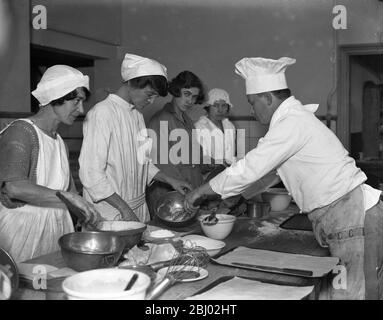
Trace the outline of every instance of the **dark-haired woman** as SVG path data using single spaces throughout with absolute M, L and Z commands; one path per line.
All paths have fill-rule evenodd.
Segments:
M 172 100 L 164 106 L 162 110 L 158 111 L 151 119 L 148 126 L 152 130 L 148 133 L 154 135 L 157 143 L 153 147 L 152 154 L 152 159 L 161 170 L 168 175 L 178 179 L 185 179 L 194 189 L 202 184 L 203 180 L 200 163 L 201 158 L 200 155 L 201 150 L 195 135 L 193 135 L 194 124 L 186 112 L 196 104 L 201 104 L 205 98 L 204 87 L 202 81 L 193 73 L 189 71 L 183 71 L 176 76 L 169 84 L 169 92 L 172 96 Z M 162 195 L 172 190 L 172 188 L 160 182 L 155 182 L 148 190 L 147 198 L 152 216 L 155 211 L 155 207 L 158 200 Z
M 151 141 L 147 134 L 142 109 L 152 103 L 157 96 L 167 96 L 167 82 L 166 67 L 154 60 L 131 54 L 126 54 L 121 67 L 122 84 L 115 94 L 109 94 L 107 98 L 94 106 L 87 114 L 83 129 L 84 137 L 79 161 L 80 165 L 80 178 L 84 188 L 84 196 L 87 200 L 92 201 L 103 217 L 108 220 L 131 220 L 147 222 L 150 218 L 145 199 L 145 187 L 154 179 L 170 184 L 175 189 L 183 193 L 184 188 L 190 189 L 190 186 L 182 181 L 167 176 L 149 161 Z
M 38 113 L 30 118 L 16 120 L 0 132 L 0 246 L 6 249 L 11 255 L 18 262 L 55 251 L 59 249 L 58 242 L 59 237 L 74 230 L 70 215 L 66 207 L 55 195 L 58 190 L 74 204 L 85 212 L 89 220 L 94 223 L 98 218 L 97 212 L 93 206 L 77 194 L 70 172 L 66 146 L 57 131 L 59 124 L 63 123 L 70 126 L 83 111 L 83 101 L 89 96 L 89 78 L 76 69 L 63 65 L 57 65 L 47 69 L 37 87 L 32 93 L 37 98 L 41 107 Z

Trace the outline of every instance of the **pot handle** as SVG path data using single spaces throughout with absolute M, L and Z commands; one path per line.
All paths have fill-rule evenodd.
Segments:
M 102 266 L 106 266 L 108 267 L 115 264 L 116 260 L 114 255 L 107 255 L 109 256 L 104 256 L 101 263 Z

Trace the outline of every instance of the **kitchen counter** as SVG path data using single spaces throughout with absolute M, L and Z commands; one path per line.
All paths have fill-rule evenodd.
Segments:
M 328 249 L 320 247 L 311 231 L 286 230 L 277 227 L 290 216 L 298 212 L 296 206 L 292 205 L 286 211 L 280 212 L 271 212 L 270 215 L 262 219 L 258 219 L 243 217 L 238 217 L 232 232 L 224 241 L 227 244 L 222 253 L 229 251 L 238 246 L 244 246 L 252 248 L 278 251 L 292 253 L 307 254 L 317 256 L 329 256 Z M 208 277 L 200 281 L 176 284 L 167 290 L 159 299 L 180 300 L 193 295 L 213 282 L 224 276 L 241 276 L 254 278 L 261 281 L 289 285 L 315 285 L 315 289 L 309 298 L 318 299 L 320 292 L 324 292 L 329 280 L 329 276 L 322 278 L 309 278 L 266 272 L 243 269 L 224 266 L 211 262 L 206 268 L 209 273 Z M 22 281 L 19 289 L 14 296 L 15 299 L 64 299 L 64 293 L 59 291 L 60 287 L 60 283 L 56 284 L 52 290 L 44 291 L 38 291 L 32 290 L 31 285 Z M 60 252 L 59 251 L 27 261 L 33 263 L 49 264 L 59 268 L 66 267 Z M 189 228 L 195 234 L 203 234 L 198 224 L 195 224 Z M 263 222 L 271 223 L 274 227 L 269 229 L 263 228 L 259 229 Z

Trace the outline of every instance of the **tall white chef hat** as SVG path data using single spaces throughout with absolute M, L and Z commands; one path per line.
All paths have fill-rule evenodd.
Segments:
M 127 53 L 125 56 L 121 66 L 121 74 L 123 81 L 127 81 L 134 78 L 143 76 L 158 75 L 165 76 L 163 77 L 167 78 L 167 69 L 165 66 L 154 60 L 136 55 Z
M 48 68 L 43 75 L 35 90 L 31 92 L 34 97 L 38 100 L 41 106 L 47 105 L 49 103 L 54 100 L 62 97 L 79 87 L 86 87 L 89 91 L 89 77 L 83 74 L 78 70 L 69 66 L 65 65 L 55 65 Z
M 284 89 L 288 88 L 285 76 L 285 71 L 288 66 L 293 64 L 297 61 L 293 58 L 283 57 L 277 60 L 261 58 L 257 57 L 258 58 L 243 58 L 235 64 L 235 72 L 245 79 L 246 83 L 246 94 L 254 94 Z
M 233 106 L 231 102 L 230 103 L 230 98 L 228 92 L 222 89 L 216 88 L 212 89 L 208 92 L 208 99 L 207 103 L 208 105 L 212 105 L 217 101 L 222 100 L 226 103 L 231 107 Z

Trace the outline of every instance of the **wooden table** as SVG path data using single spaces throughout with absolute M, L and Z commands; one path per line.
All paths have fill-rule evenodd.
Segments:
M 279 228 L 275 228 L 275 232 L 267 234 L 259 231 L 258 227 L 262 226 L 262 221 L 266 221 L 277 226 L 291 215 L 297 212 L 297 208 L 291 205 L 287 211 L 277 213 L 273 212 L 267 217 L 261 220 L 244 217 L 238 217 L 232 232 L 224 241 L 226 245 L 223 252 L 226 252 L 238 246 L 244 246 L 252 248 L 271 250 L 293 253 L 307 254 L 317 256 L 329 256 L 328 250 L 319 246 L 312 232 L 308 231 L 286 230 Z M 209 263 L 207 269 L 209 273 L 208 277 L 200 281 L 176 284 L 167 290 L 159 299 L 181 300 L 193 295 L 221 277 L 226 276 L 238 276 L 249 277 L 268 282 L 289 285 L 315 285 L 315 290 L 309 297 L 318 299 L 320 287 L 325 287 L 328 280 L 327 278 L 309 278 L 243 269 L 224 266 L 213 263 Z M 59 251 L 54 253 L 36 258 L 26 262 L 49 264 L 61 268 L 66 266 Z M 37 292 L 29 289 L 21 283 L 19 291 L 15 295 L 16 299 L 43 299 L 48 297 L 44 292 Z M 194 224 L 191 228 L 195 234 L 202 234 L 200 227 Z M 64 295 L 57 294 L 55 298 L 62 299 Z

